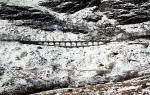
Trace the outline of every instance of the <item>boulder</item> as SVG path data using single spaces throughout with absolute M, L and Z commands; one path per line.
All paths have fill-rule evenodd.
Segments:
M 96 22 L 102 19 L 102 16 L 98 15 L 89 15 L 91 16 L 87 16 L 87 17 L 83 19 L 89 21 Z

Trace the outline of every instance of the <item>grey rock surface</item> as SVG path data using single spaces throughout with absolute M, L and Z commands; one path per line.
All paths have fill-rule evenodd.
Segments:
M 119 23 L 120 24 L 124 24 L 122 25 L 129 24 L 133 24 L 145 22 L 150 20 L 150 10 L 148 9 L 149 7 L 150 2 L 149 4 L 149 2 L 136 4 L 131 2 L 129 3 L 127 3 L 122 1 L 120 2 L 112 2 L 112 6 L 113 5 L 110 9 L 110 13 L 109 11 L 108 14 L 107 14 L 109 18 L 114 19 L 116 19 Z

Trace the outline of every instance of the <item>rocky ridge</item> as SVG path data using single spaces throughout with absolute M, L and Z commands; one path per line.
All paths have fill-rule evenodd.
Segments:
M 111 2 L 112 6 L 110 8 L 110 12 L 109 9 L 106 13 L 108 17 L 108 18 L 112 19 L 116 19 L 119 23 L 120 24 L 124 25 L 129 24 L 133 24 L 145 22 L 150 20 L 150 4 L 146 2 L 147 3 L 142 3 L 136 4 L 132 2 L 126 2 L 120 1 L 118 2 Z

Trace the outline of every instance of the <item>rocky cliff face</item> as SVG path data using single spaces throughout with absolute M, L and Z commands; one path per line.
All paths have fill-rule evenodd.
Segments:
M 127 2 L 128 3 L 121 1 L 117 2 L 113 2 L 111 3 L 112 5 L 110 9 L 111 10 L 107 12 L 109 13 L 107 14 L 110 19 L 116 19 L 119 23 L 120 24 L 133 24 L 145 22 L 150 20 L 150 14 L 149 14 L 150 12 L 149 7 L 150 9 L 150 5 L 147 1 L 147 3 L 141 3 Z
M 1 0 L 0 3 L 0 71 L 0 95 L 24 95 L 37 93 L 35 95 L 67 94 L 84 94 L 109 94 L 113 95 L 128 94 L 150 94 L 149 90 L 150 60 L 150 33 L 150 3 L 146 1 L 136 0 L 101 0 L 103 1 L 95 0 Z M 33 41 L 99 41 L 100 45 L 96 46 L 91 46 L 94 42 L 85 47 L 69 47 L 47 46 L 47 44 L 40 45 L 26 44 L 20 43 L 21 40 L 30 42 Z M 35 92 L 41 92 L 49 89 L 51 91 L 40 93 Z M 58 88 L 62 90 L 53 90 Z M 68 88 L 67 90 L 60 88 Z
M 82 9 L 87 8 L 85 7 L 100 6 L 101 2 L 101 0 L 48 0 L 50 1 L 40 3 L 41 6 L 46 6 L 44 7 L 53 8 L 51 9 L 58 12 L 69 13 L 74 13 L 81 10 Z

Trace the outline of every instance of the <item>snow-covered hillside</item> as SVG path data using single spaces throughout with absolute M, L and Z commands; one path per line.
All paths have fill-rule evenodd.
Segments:
M 42 49 L 37 48 L 40 46 L 26 45 L 22 45 L 18 43 L 1 42 L 0 52 L 1 58 L 0 57 L 1 63 L 1 78 L 0 82 L 1 88 L 1 92 L 10 92 L 14 91 L 14 93 L 18 91 L 19 92 L 24 91 L 24 93 L 30 91 L 30 87 L 32 90 L 41 89 L 49 89 L 53 87 L 68 87 L 66 86 L 75 87 L 82 86 L 86 84 L 90 84 L 101 83 L 111 81 L 122 81 L 122 79 L 128 79 L 144 75 L 149 74 L 150 62 L 149 58 L 150 56 L 149 45 L 147 48 L 143 43 L 148 43 L 150 42 L 145 40 L 142 43 L 142 40 L 139 42 L 142 44 L 137 44 L 134 42 L 120 42 L 110 43 L 106 45 L 92 47 L 65 49 L 67 48 L 51 47 L 47 47 L 43 46 Z
M 149 76 L 150 72 L 150 42 L 149 38 L 150 26 L 149 15 L 148 13 L 146 18 L 145 13 L 149 12 L 149 3 L 144 3 L 137 5 L 126 3 L 120 0 L 116 1 L 103 0 L 102 5 L 99 10 L 94 2 L 90 3 L 92 0 L 87 0 L 88 3 L 83 6 L 77 6 L 83 1 L 64 1 L 64 2 L 57 0 L 58 1 L 52 0 L 53 1 L 45 0 L 1 0 L 0 7 L 0 76 L 0 95 L 25 95 L 43 91 L 47 90 L 51 90 L 59 88 L 67 88 L 82 87 L 87 85 L 106 84 L 112 84 L 116 82 L 124 82 L 125 80 L 134 81 L 130 79 L 135 78 Z M 38 41 L 71 41 L 96 40 L 100 41 L 105 40 L 109 41 L 98 46 L 80 47 L 75 47 L 69 48 L 53 46 L 32 45 L 22 44 L 16 41 L 12 42 L 6 40 L 15 40 Z M 131 16 L 139 17 L 140 23 L 134 23 L 129 20 L 134 19 L 130 16 L 130 12 L 135 14 Z M 110 10 L 109 4 L 113 4 L 118 7 L 112 6 L 112 10 Z M 124 22 L 124 24 L 122 24 L 123 19 L 128 20 L 128 23 Z M 52 7 L 51 3 L 56 4 L 56 8 Z M 75 9 L 68 10 L 71 5 Z M 141 17 L 144 17 L 147 19 L 146 21 Z M 127 10 L 127 5 L 129 9 L 130 7 L 130 11 Z M 61 9 L 67 9 L 62 12 Z M 80 8 L 80 10 L 76 10 L 76 8 Z M 142 15 L 142 13 L 140 10 L 144 10 Z M 115 95 L 117 91 L 112 94 Z M 138 5 L 141 8 L 137 8 Z M 116 15 L 116 17 L 112 16 Z M 111 90 L 112 88 L 108 89 Z

